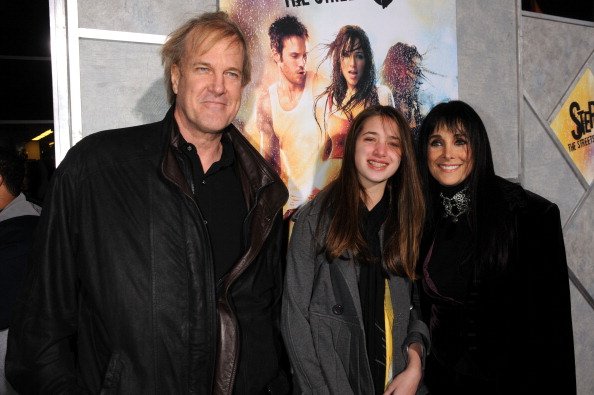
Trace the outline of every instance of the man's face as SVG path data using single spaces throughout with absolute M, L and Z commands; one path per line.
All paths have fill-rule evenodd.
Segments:
M 204 133 L 208 134 L 219 133 L 234 120 L 240 106 L 243 87 L 242 82 L 242 71 L 244 56 L 243 47 L 231 38 L 227 38 L 219 41 L 207 51 L 192 47 L 190 39 L 186 45 L 186 51 L 180 63 L 172 66 L 171 73 L 172 85 L 176 98 L 175 118 L 183 134 L 188 133 L 194 137 Z
M 281 73 L 289 83 L 297 85 L 305 85 L 306 73 L 305 66 L 307 58 L 307 43 L 305 38 L 300 36 L 290 36 L 283 39 L 283 44 L 282 55 L 274 51 L 274 59 L 279 67 Z

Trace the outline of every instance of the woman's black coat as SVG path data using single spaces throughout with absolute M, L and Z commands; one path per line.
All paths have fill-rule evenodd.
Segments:
M 478 287 L 477 300 L 480 307 L 476 313 L 478 345 L 483 350 L 480 362 L 496 383 L 484 393 L 511 394 L 572 394 L 576 392 L 575 369 L 568 273 L 559 210 L 557 206 L 547 200 L 516 185 L 497 177 L 495 185 L 503 200 L 503 214 L 510 220 L 516 236 L 509 252 L 507 267 L 503 273 L 485 278 Z M 429 322 L 431 311 L 426 298 L 422 298 L 425 322 Z M 433 389 L 432 393 L 449 393 L 446 388 Z M 424 250 L 421 260 L 427 254 Z

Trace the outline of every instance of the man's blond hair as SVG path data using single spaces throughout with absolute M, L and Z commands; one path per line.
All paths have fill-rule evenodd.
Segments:
M 167 94 L 169 103 L 173 103 L 176 95 L 173 91 L 171 76 L 171 69 L 173 65 L 179 65 L 185 55 L 188 40 L 192 40 L 190 49 L 204 53 L 211 49 L 215 44 L 221 40 L 230 38 L 243 48 L 242 86 L 246 85 L 250 82 L 251 76 L 251 64 L 245 37 L 235 22 L 224 12 L 219 11 L 202 14 L 189 20 L 170 34 L 167 39 L 161 50 L 161 56 L 164 69 L 164 76 L 166 83 Z

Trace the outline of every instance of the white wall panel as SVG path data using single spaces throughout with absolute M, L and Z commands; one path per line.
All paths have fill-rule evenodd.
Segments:
M 102 130 L 129 126 L 161 120 L 168 108 L 159 53 L 160 47 L 156 45 L 83 39 L 80 43 L 82 129 L 84 136 Z
M 207 11 L 215 11 L 217 6 L 216 0 L 107 0 L 103 1 L 85 0 L 78 0 L 79 27 L 99 29 L 166 35 L 191 16 L 196 13 Z

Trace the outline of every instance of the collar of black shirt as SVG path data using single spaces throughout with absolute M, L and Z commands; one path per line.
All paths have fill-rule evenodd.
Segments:
M 235 154 L 233 146 L 231 141 L 227 134 L 227 132 L 223 131 L 221 137 L 222 151 L 221 158 L 216 162 L 212 164 L 205 175 L 201 165 L 198 166 L 200 172 L 206 176 L 213 174 L 219 171 L 221 169 L 233 165 Z M 197 152 L 196 147 L 192 144 L 187 142 L 180 133 L 179 136 L 179 142 L 178 147 L 193 163 L 196 159 L 198 164 L 200 164 L 199 156 Z

